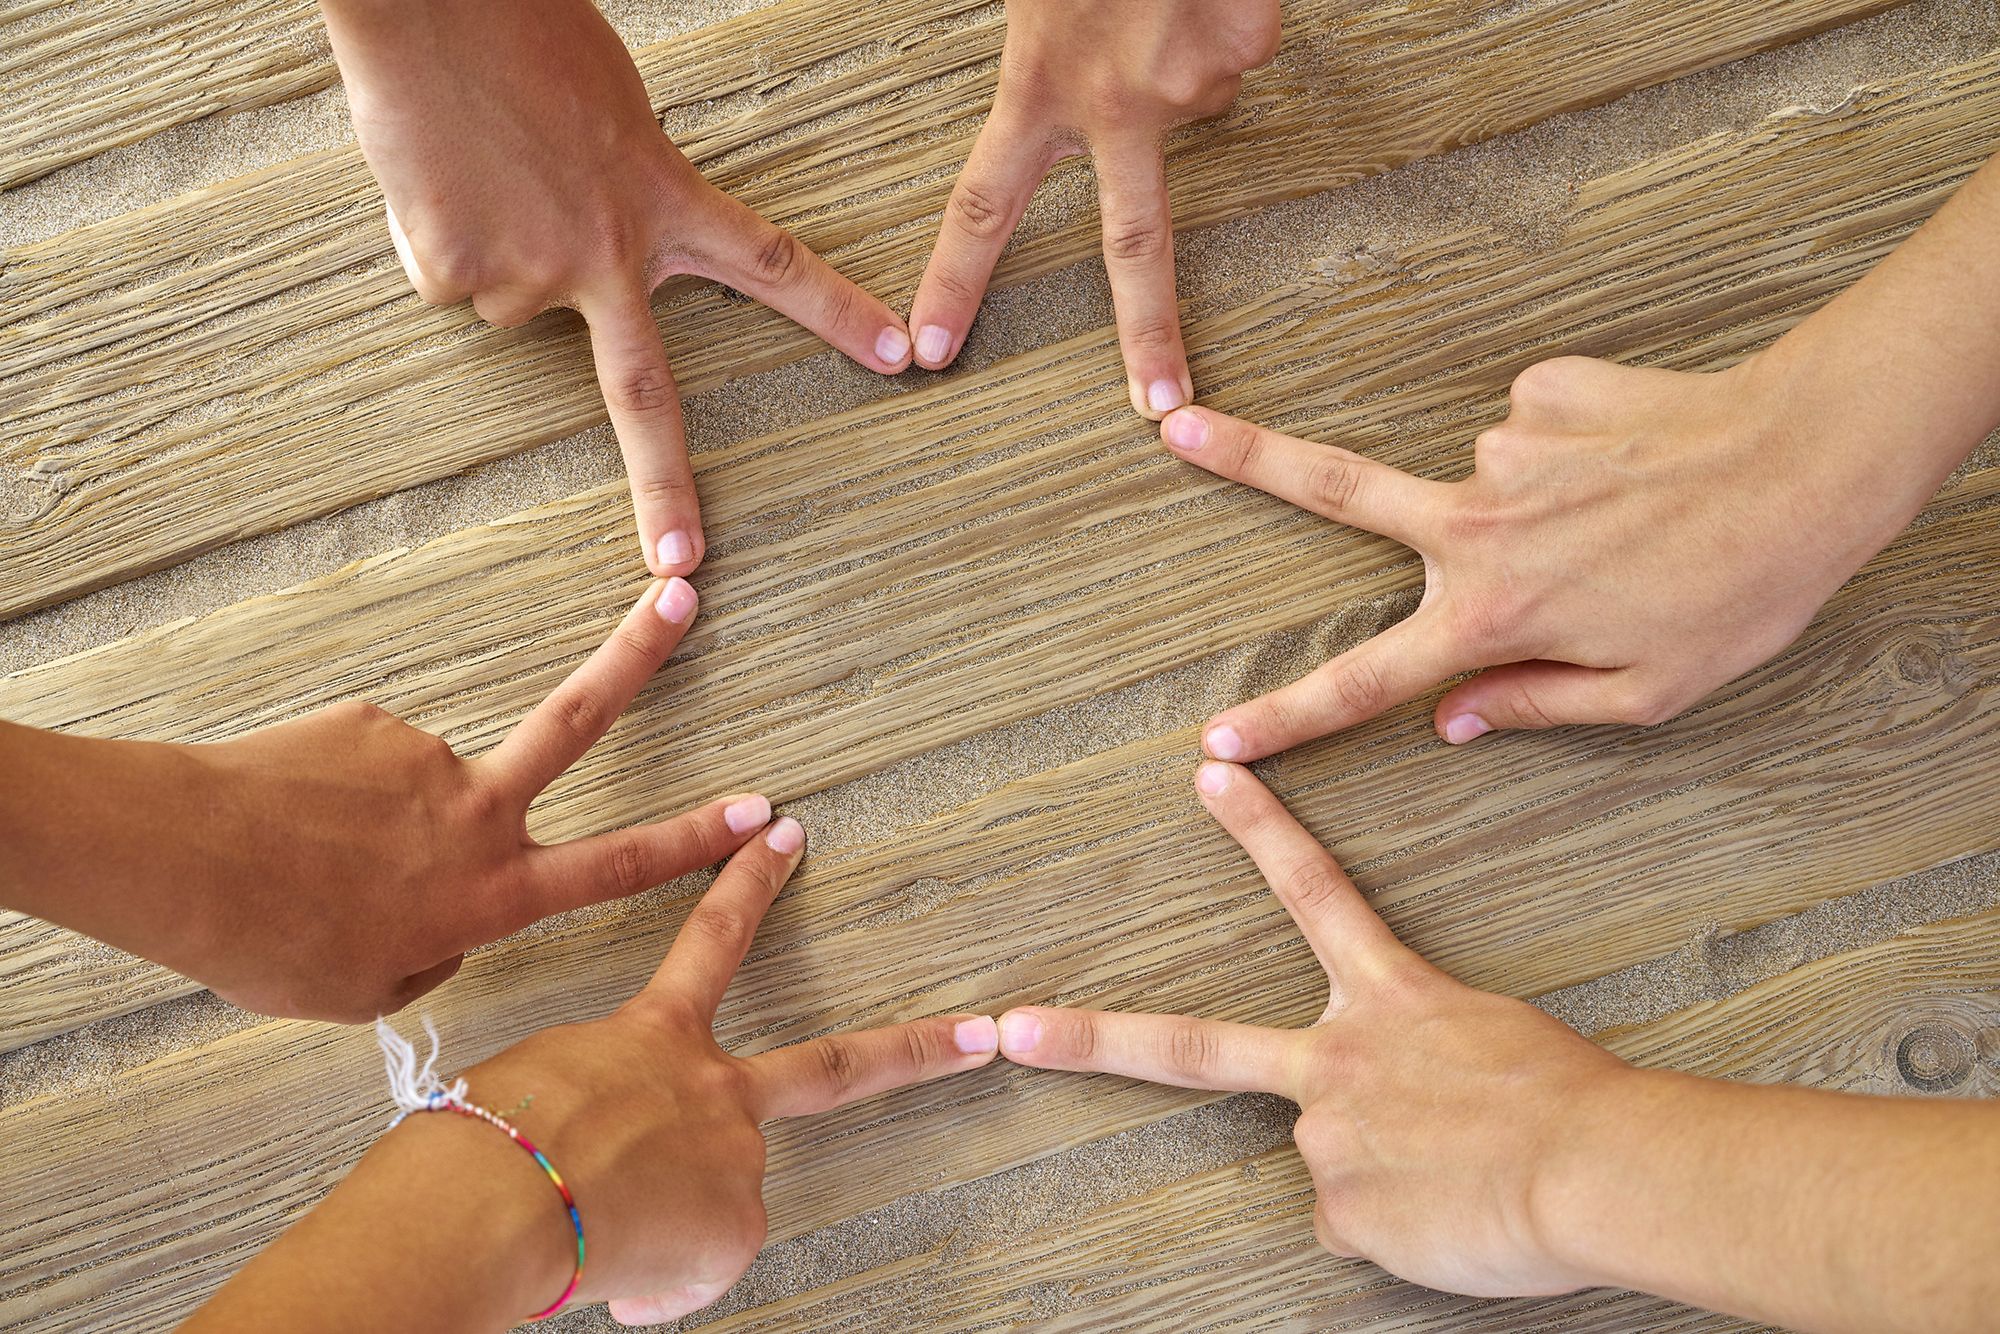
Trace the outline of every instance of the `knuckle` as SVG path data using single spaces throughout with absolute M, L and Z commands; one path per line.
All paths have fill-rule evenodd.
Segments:
M 699 938 L 718 947 L 734 952 L 742 950 L 750 937 L 754 926 L 741 911 L 733 907 L 713 902 L 703 902 L 691 912 L 683 927 L 683 932 L 691 932 Z
M 1062 1024 L 1060 1030 L 1062 1049 L 1072 1060 L 1087 1063 L 1095 1058 L 1099 1044 L 1099 1036 L 1096 1023 L 1089 1018 L 1077 1017 Z
M 1557 722 L 1545 709 L 1533 693 L 1524 685 L 1517 682 L 1508 688 L 1502 698 L 1502 711 L 1510 713 L 1521 724 L 1529 728 L 1553 728 Z
M 591 690 L 572 687 L 559 690 L 548 702 L 551 720 L 555 726 L 567 734 L 582 741 L 594 742 L 609 724 L 612 715 L 607 703 Z
M 1219 1057 L 1217 1038 L 1206 1026 L 1196 1020 L 1186 1019 L 1175 1023 L 1168 1031 L 1166 1057 L 1170 1068 L 1183 1075 L 1196 1078 L 1204 1077 L 1216 1067 Z
M 1315 458 L 1308 470 L 1305 482 L 1308 495 L 1322 512 L 1337 515 L 1350 513 L 1361 484 L 1361 469 L 1351 460 L 1331 451 L 1325 451 Z
M 1514 412 L 1528 414 L 1545 413 L 1561 407 L 1573 393 L 1581 368 L 1589 366 L 1589 359 L 1575 356 L 1555 358 L 1532 364 L 1516 375 L 1509 388 L 1510 407 Z
M 968 236 L 983 241 L 1000 240 L 1010 230 L 1013 212 L 1010 202 L 1003 193 L 984 182 L 967 175 L 961 175 L 948 201 L 947 212 L 953 224 Z
M 1127 350 L 1149 356 L 1162 356 L 1176 353 L 1180 345 L 1180 332 L 1177 323 L 1163 318 L 1147 317 L 1129 321 L 1120 331 L 1120 342 Z
M 752 272 L 758 281 L 770 286 L 781 286 L 797 277 L 803 266 L 805 258 L 804 246 L 787 229 L 766 223 L 768 229 L 762 236 L 752 257 Z
M 691 480 L 676 476 L 633 478 L 630 484 L 636 500 L 653 506 L 666 507 L 675 506 L 696 494 L 696 487 Z
M 477 252 L 451 246 L 419 257 L 420 267 L 428 279 L 442 289 L 466 292 L 474 291 L 483 285 L 484 267 Z
M 612 407 L 628 413 L 639 414 L 657 412 L 670 406 L 675 398 L 672 377 L 662 364 L 646 364 L 625 369 L 611 378 L 606 387 L 607 397 Z
M 607 882 L 626 895 L 651 887 L 654 882 L 652 863 L 645 842 L 633 831 L 619 831 L 606 836 L 605 853 L 605 873 Z
M 1342 876 L 1323 861 L 1311 858 L 1303 858 L 1285 867 L 1282 874 L 1290 899 L 1302 913 L 1312 914 L 1333 905 L 1347 890 Z
M 1119 262 L 1134 263 L 1148 263 L 1162 259 L 1171 253 L 1171 233 L 1161 220 L 1152 216 L 1123 218 L 1106 216 L 1104 230 L 1104 249 L 1107 256 Z
M 844 1037 L 832 1036 L 821 1040 L 815 1049 L 821 1077 L 826 1087 L 836 1094 L 845 1094 L 854 1088 L 860 1076 L 860 1057 L 852 1042 Z
M 928 1024 L 913 1024 L 902 1029 L 903 1056 L 908 1070 L 921 1072 L 932 1069 L 944 1063 L 945 1048 L 937 1028 Z
M 1631 685 L 1621 689 L 1614 697 L 1612 710 L 1616 721 L 1635 726 L 1650 727 L 1669 721 L 1680 712 L 1677 701 L 1666 692 L 1652 685 Z
M 1352 714 L 1372 714 L 1382 707 L 1388 695 L 1387 683 L 1379 666 L 1371 658 L 1361 657 L 1350 661 L 1332 676 L 1331 691 L 1338 706 Z

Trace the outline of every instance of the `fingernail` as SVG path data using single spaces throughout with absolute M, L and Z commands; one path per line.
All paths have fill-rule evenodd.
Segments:
M 663 535 L 658 544 L 658 554 L 662 565 L 671 566 L 683 564 L 693 559 L 694 551 L 691 538 L 684 532 L 676 530 Z
M 1444 730 L 1446 740 L 1453 745 L 1465 743 L 1491 731 L 1491 725 L 1477 714 L 1465 713 L 1448 718 Z
M 951 333 L 944 327 L 932 324 L 923 326 L 918 332 L 916 346 L 918 358 L 927 363 L 941 363 L 949 354 L 951 346 Z
M 766 834 L 767 845 L 774 851 L 787 855 L 799 852 L 805 844 L 805 832 L 800 824 L 789 816 L 777 821 Z
M 1209 730 L 1204 737 L 1205 748 L 1212 757 L 1220 760 L 1231 761 L 1240 757 L 1244 750 L 1242 739 L 1236 730 L 1228 725 L 1219 725 Z
M 662 618 L 670 623 L 678 625 L 687 622 L 694 612 L 698 601 L 696 593 L 690 584 L 682 578 L 675 577 L 668 580 L 656 604 L 656 609 Z
M 999 1035 L 994 1019 L 986 1015 L 961 1021 L 954 1026 L 954 1044 L 962 1054 L 982 1054 L 997 1051 L 999 1043 Z
M 876 354 L 879 360 L 892 366 L 901 363 L 910 350 L 911 345 L 909 335 L 900 328 L 890 327 L 884 329 L 878 336 L 875 346 Z
M 1227 790 L 1233 776 L 1233 770 L 1226 764 L 1212 762 L 1203 764 L 1198 768 L 1195 780 L 1198 791 L 1207 796 L 1218 796 Z
M 727 827 L 733 832 L 741 834 L 760 828 L 770 820 L 771 808 L 768 799 L 761 795 L 752 795 L 730 803 L 725 809 L 724 816 Z
M 1179 382 L 1167 379 L 1161 379 L 1153 382 L 1147 390 L 1147 401 L 1150 408 L 1156 412 L 1166 413 L 1182 406 L 1185 401 Z
M 1200 449 L 1208 441 L 1209 427 L 1200 414 L 1190 411 L 1176 411 L 1164 419 L 1163 428 L 1165 439 L 1170 446 L 1190 452 Z
M 1031 1054 L 1038 1044 L 1042 1033 L 1042 1025 L 1039 1019 L 1032 1015 L 1023 1013 L 1009 1013 L 1002 1017 L 997 1028 L 1001 1049 L 1011 1055 Z

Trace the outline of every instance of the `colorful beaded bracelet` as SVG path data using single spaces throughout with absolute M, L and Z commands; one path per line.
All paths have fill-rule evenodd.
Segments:
M 431 1041 L 431 1052 L 421 1069 L 416 1067 L 414 1047 L 378 1017 L 377 1032 L 386 1061 L 392 1097 L 400 1109 L 387 1128 L 391 1131 L 412 1113 L 447 1111 L 478 1119 L 505 1133 L 514 1143 L 530 1154 L 555 1186 L 568 1213 L 576 1238 L 575 1268 L 567 1286 L 552 1304 L 529 1318 L 538 1321 L 556 1314 L 568 1303 L 580 1284 L 586 1258 L 585 1239 L 578 1208 L 569 1188 L 548 1158 L 509 1121 L 464 1097 L 466 1086 L 462 1079 L 446 1087 L 433 1071 L 438 1049 L 438 1036 L 428 1017 L 423 1023 Z

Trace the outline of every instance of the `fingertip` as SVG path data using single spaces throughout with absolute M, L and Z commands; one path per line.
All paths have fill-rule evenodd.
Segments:
M 1191 387 L 1184 373 L 1180 375 L 1163 374 L 1144 379 L 1136 378 L 1128 379 L 1128 389 L 1135 411 L 1149 420 L 1162 421 L 1170 413 L 1188 404 L 1192 398 Z
M 899 324 L 891 324 L 878 334 L 874 349 L 879 369 L 890 374 L 898 373 L 908 367 L 912 358 L 912 341 L 908 331 Z
M 703 554 L 703 545 L 697 534 L 692 534 L 685 528 L 676 527 L 663 534 L 658 540 L 649 554 L 651 558 L 649 562 L 655 574 L 662 577 L 691 574 L 700 564 Z
M 955 356 L 958 344 L 958 337 L 946 326 L 934 322 L 924 324 L 918 328 L 914 344 L 914 360 L 928 369 L 943 369 L 951 363 Z
M 1474 711 L 1460 711 L 1447 716 L 1440 715 L 1438 722 L 1439 733 L 1446 742 L 1452 745 L 1463 745 L 1494 730 L 1492 725 Z
M 662 619 L 672 625 L 684 626 L 691 620 L 697 609 L 699 600 L 695 588 L 684 579 L 677 576 L 666 580 L 655 603 L 655 610 Z
M 723 812 L 725 825 L 733 833 L 746 836 L 770 822 L 772 810 L 769 800 L 761 794 L 745 794 L 728 800 Z
M 1180 452 L 1190 454 L 1197 452 L 1208 442 L 1212 430 L 1202 411 L 1190 405 L 1178 408 L 1164 416 L 1161 421 L 1161 435 L 1164 443 Z
M 1247 747 L 1238 728 L 1230 722 L 1214 722 L 1206 729 L 1203 736 L 1203 748 L 1212 759 L 1232 762 L 1242 760 L 1247 753 Z
M 806 835 L 801 823 L 788 816 L 776 821 L 765 835 L 766 845 L 773 851 L 788 857 L 795 856 L 802 852 L 806 842 Z
M 1219 797 L 1228 791 L 1238 772 L 1237 766 L 1217 761 L 1207 761 L 1197 768 L 1194 781 L 1197 791 L 1204 797 Z
M 990 1057 L 999 1050 L 1000 1040 L 997 1023 L 992 1016 L 979 1015 L 957 1021 L 953 1027 L 953 1044 L 962 1055 L 977 1055 Z
M 1003 1014 L 996 1024 L 999 1050 L 1007 1059 L 1020 1061 L 1032 1056 L 1040 1045 L 1044 1026 L 1037 1011 L 1029 1008 L 1017 1008 Z

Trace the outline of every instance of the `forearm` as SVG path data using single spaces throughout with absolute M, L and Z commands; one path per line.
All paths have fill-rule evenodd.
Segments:
M 246 1266 L 182 1328 L 200 1334 L 281 1329 L 299 1334 L 385 1328 L 467 1332 L 505 1330 L 546 1306 L 568 1283 L 576 1248 L 559 1196 L 531 1159 L 496 1129 L 449 1112 L 413 1115 L 366 1154 L 348 1177 L 310 1213 Z
M 1590 1284 L 1641 1289 L 1714 1309 L 1812 1331 L 1973 1330 L 1988 1329 L 2000 1304 L 2000 1270 L 1991 1261 L 2000 1239 L 2000 1109 L 1968 1101 L 1877 1098 L 1634 1071 L 1587 1099 L 1546 1203 L 1550 1243 Z
M 166 891 L 162 869 L 172 861 L 171 831 L 199 829 L 207 816 L 200 764 L 183 747 L 78 737 L 0 722 L 0 904 L 139 952 L 183 914 Z
M 1863 495 L 1872 520 L 1854 535 L 1872 553 L 1903 528 L 1947 476 L 2000 422 L 2000 159 L 1986 165 L 1928 222 L 1868 274 L 1750 363 L 1748 373 L 1775 394 L 1784 416 L 1817 444 L 1810 466 L 1842 500 Z

